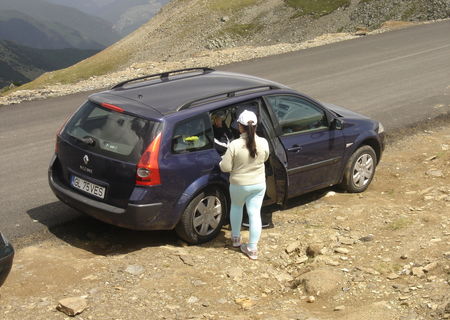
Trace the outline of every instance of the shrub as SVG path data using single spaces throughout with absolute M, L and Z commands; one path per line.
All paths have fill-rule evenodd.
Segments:
M 209 6 L 211 9 L 219 11 L 234 10 L 238 10 L 248 6 L 254 5 L 257 1 L 258 0 L 212 0 L 214 1 L 210 1 Z
M 298 12 L 293 16 L 296 17 L 307 15 L 310 15 L 317 18 L 331 13 L 337 9 L 341 7 L 346 7 L 350 5 L 350 0 L 286 0 L 286 3 L 290 6 L 298 10 Z

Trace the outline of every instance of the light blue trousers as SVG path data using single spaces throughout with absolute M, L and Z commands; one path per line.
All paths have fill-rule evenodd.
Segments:
M 243 207 L 245 203 L 249 219 L 249 229 L 250 233 L 249 238 L 248 248 L 252 250 L 257 250 L 257 245 L 260 238 L 262 228 L 261 217 L 260 213 L 265 193 L 266 187 L 265 182 L 260 184 L 243 186 L 231 184 L 229 188 L 231 200 L 230 219 L 233 237 L 239 237 L 240 235 L 243 213 Z

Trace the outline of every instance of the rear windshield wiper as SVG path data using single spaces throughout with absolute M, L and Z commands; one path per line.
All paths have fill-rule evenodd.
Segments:
M 96 142 L 96 139 L 94 137 L 90 136 L 86 136 L 81 139 L 77 139 L 79 140 L 83 143 L 91 146 L 95 146 Z

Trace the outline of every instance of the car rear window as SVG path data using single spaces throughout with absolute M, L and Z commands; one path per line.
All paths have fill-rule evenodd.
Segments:
M 144 150 L 156 134 L 157 126 L 158 122 L 148 120 L 129 114 L 112 110 L 88 101 L 82 106 L 68 122 L 62 134 L 63 138 L 71 139 L 75 143 L 82 147 L 94 152 L 119 159 L 124 161 L 137 162 Z

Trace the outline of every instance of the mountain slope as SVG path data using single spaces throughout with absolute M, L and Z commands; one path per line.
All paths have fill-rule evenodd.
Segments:
M 46 0 L 49 2 L 76 8 L 86 13 L 100 17 L 113 25 L 113 29 L 123 36 L 127 35 L 151 19 L 169 0 L 129 0 L 125 1 L 121 0 L 88 0 L 82 1 L 60 0 Z
M 111 4 L 103 7 L 103 9 L 97 15 L 114 24 L 113 27 L 120 35 L 127 35 L 138 28 L 142 25 L 150 20 L 169 0 L 129 0 L 125 2 L 117 0 Z
M 110 23 L 97 17 L 91 16 L 76 9 L 68 7 L 49 3 L 43 0 L 2 0 L 0 3 L 0 29 L 1 39 L 15 41 L 19 44 L 32 47 L 54 49 L 71 47 L 83 49 L 100 49 L 105 47 L 118 40 L 119 37 L 112 27 Z M 34 35 L 38 36 L 36 39 Z
M 27 82 L 45 72 L 59 69 L 67 67 L 98 52 L 97 50 L 61 49 L 52 50 L 48 49 L 39 49 L 21 46 L 9 41 L 0 40 L 0 55 L 2 58 L 0 62 L 0 88 L 8 85 L 11 83 L 22 83 Z
M 80 32 L 71 29 L 66 26 L 57 24 L 51 25 L 43 21 L 39 21 L 18 11 L 10 10 L 4 10 L 0 12 L 0 39 L 12 41 L 18 44 L 41 49 L 53 49 L 68 48 L 72 47 L 77 48 L 94 48 L 101 49 L 105 47 L 102 44 L 86 38 Z
M 94 56 L 71 67 L 37 79 L 30 87 L 57 82 L 68 83 L 126 68 L 137 63 L 144 62 L 148 64 L 152 61 L 176 61 L 189 58 L 195 55 L 206 55 L 207 51 L 222 48 L 253 45 L 260 46 L 275 44 L 282 42 L 289 43 L 305 41 L 326 33 L 351 32 L 362 26 L 375 27 L 388 20 L 406 18 L 413 21 L 450 17 L 450 0 L 437 0 L 433 1 L 423 0 L 353 0 L 339 1 L 339 6 L 330 6 L 330 0 L 303 0 L 299 1 L 267 0 L 173 0 L 161 10 L 159 14 L 133 33 Z M 359 19 L 359 15 L 364 15 L 365 19 Z

